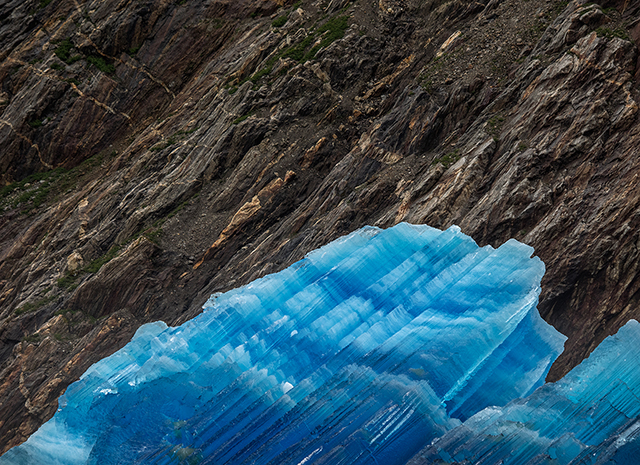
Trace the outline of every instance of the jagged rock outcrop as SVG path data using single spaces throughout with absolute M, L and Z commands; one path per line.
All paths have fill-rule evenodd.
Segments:
M 582 360 L 600 341 L 638 313 L 639 218 L 638 103 L 640 8 L 623 1 L 602 3 L 529 1 L 349 1 L 198 0 L 150 2 L 33 0 L 0 5 L 0 142 L 0 176 L 6 186 L 0 193 L 0 433 L 4 450 L 22 441 L 55 411 L 57 396 L 92 363 L 120 348 L 141 323 L 161 319 L 172 325 L 195 315 L 211 292 L 226 290 L 287 266 L 310 250 L 365 224 L 388 226 L 403 220 L 443 227 L 457 223 L 480 244 L 498 245 L 512 236 L 533 246 L 547 266 L 540 306 L 542 316 L 569 337 L 564 354 L 551 371 L 554 379 Z

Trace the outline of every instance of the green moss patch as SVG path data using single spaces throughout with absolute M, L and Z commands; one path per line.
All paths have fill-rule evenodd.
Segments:
M 310 60 L 314 59 L 319 50 L 328 46 L 335 41 L 344 37 L 344 35 L 349 26 L 348 21 L 348 16 L 344 15 L 335 17 L 329 19 L 314 31 L 310 33 L 299 42 L 289 47 L 280 53 L 272 57 L 266 62 L 264 67 L 259 70 L 252 75 L 245 78 L 236 85 L 228 89 L 230 94 L 236 93 L 239 86 L 250 80 L 255 86 L 264 77 L 268 75 L 273 71 L 273 67 L 280 58 L 289 58 L 299 63 L 303 63 Z M 277 22 L 284 15 L 273 22 Z
M 283 26 L 287 23 L 288 19 L 288 15 L 282 15 L 274 20 L 272 23 L 272 27 L 277 28 L 279 28 Z
M 91 55 L 87 57 L 87 62 L 94 66 L 102 72 L 106 74 L 113 74 L 115 71 L 115 66 L 106 62 L 103 58 Z
M 432 165 L 442 164 L 446 170 L 447 169 L 461 159 L 461 155 L 459 149 L 457 149 L 452 152 L 446 154 L 441 157 L 436 158 L 432 161 Z

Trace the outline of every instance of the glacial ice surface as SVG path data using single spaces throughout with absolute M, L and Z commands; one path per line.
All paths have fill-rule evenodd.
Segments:
M 502 408 L 490 407 L 481 411 L 416 455 L 411 464 L 435 464 L 532 465 L 638 465 L 640 461 L 640 324 L 632 319 L 613 336 L 606 338 L 589 357 L 558 382 L 545 385 L 526 398 L 515 400 Z
M 387 230 L 365 227 L 309 254 L 291 267 L 224 294 L 212 296 L 199 316 L 176 328 L 158 322 L 144 325 L 126 347 L 94 365 L 60 397 L 58 413 L 26 442 L 0 457 L 0 464 L 168 464 L 172 463 L 241 464 L 402 464 L 434 440 L 488 406 L 501 405 L 530 394 L 543 383 L 550 365 L 561 352 L 565 338 L 541 319 L 536 308 L 544 266 L 529 247 L 511 239 L 497 249 L 478 246 L 455 226 L 443 231 L 424 226 L 401 224 Z M 577 439 L 567 438 L 563 451 L 581 446 Z M 620 382 L 616 392 L 625 390 Z

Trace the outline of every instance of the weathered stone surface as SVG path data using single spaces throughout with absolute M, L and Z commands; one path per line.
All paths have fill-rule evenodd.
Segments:
M 405 220 L 440 227 L 457 224 L 480 243 L 498 245 L 512 236 L 534 246 L 547 266 L 540 309 L 543 317 L 570 338 L 551 375 L 555 379 L 584 358 L 600 341 L 638 313 L 640 226 L 638 87 L 638 6 L 621 0 L 600 5 L 541 1 L 329 1 L 277 2 L 270 0 L 44 2 L 32 1 L 0 4 L 0 179 L 9 186 L 0 196 L 0 434 L 3 450 L 22 441 L 55 411 L 57 396 L 92 363 L 122 347 L 141 323 L 161 319 L 172 325 L 194 316 L 211 292 L 226 290 L 287 266 L 310 250 L 366 224 L 386 226 Z M 324 36 L 318 30 L 331 19 L 336 39 L 303 58 Z M 289 19 L 279 27 L 271 22 L 285 14 Z M 295 49 L 307 36 L 304 54 Z

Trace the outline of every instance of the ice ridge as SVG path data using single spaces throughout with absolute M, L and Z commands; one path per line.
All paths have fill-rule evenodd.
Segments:
M 199 316 L 176 328 L 157 322 L 143 326 L 126 347 L 92 366 L 61 398 L 57 414 L 25 443 L 0 457 L 0 464 L 158 464 L 181 463 L 224 464 L 403 464 L 426 445 L 487 406 L 500 405 L 529 394 L 542 384 L 552 362 L 561 352 L 565 338 L 541 320 L 536 308 L 544 266 L 530 247 L 511 239 L 497 249 L 479 246 L 455 226 L 444 231 L 404 223 L 385 230 L 366 227 L 314 251 L 291 267 L 210 299 Z

